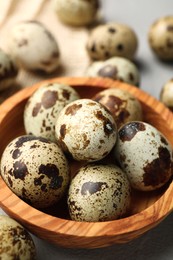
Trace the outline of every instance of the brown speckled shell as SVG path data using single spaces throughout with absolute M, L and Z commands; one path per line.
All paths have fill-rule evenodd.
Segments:
M 4 151 L 1 161 L 1 174 L 4 180 L 11 190 L 25 201 L 37 208 L 43 208 L 51 205 L 58 201 L 63 195 L 66 190 L 67 186 L 69 182 L 69 169 L 67 161 L 63 153 L 57 144 L 50 142 L 46 139 L 39 137 L 38 138 L 31 135 L 24 135 L 16 138 L 9 143 Z
M 55 131 L 58 143 L 63 148 L 64 152 L 70 154 L 75 160 L 82 161 L 95 161 L 100 160 L 106 156 L 110 152 L 114 145 L 116 141 L 117 133 L 117 127 L 113 117 L 107 109 L 103 106 L 97 102 L 90 99 L 80 99 L 71 103 L 64 108 L 60 113 L 55 126 Z
M 132 60 L 136 52 L 138 44 L 138 40 L 136 35 L 134 31 L 128 26 L 123 24 L 119 24 L 114 22 L 111 22 L 106 24 L 97 26 L 98 27 L 94 28 L 90 35 L 87 43 L 86 48 L 91 59 L 96 60 L 105 60 L 111 57 L 116 56 L 124 57 Z
M 70 0 L 66 1 L 62 0 L 55 0 L 54 3 L 54 8 L 60 20 L 65 23 L 75 26 L 83 26 L 91 23 L 95 20 L 97 12 L 99 8 L 99 0 L 79 0 Z
M 109 89 L 99 92 L 92 98 L 96 101 L 100 103 L 106 107 L 112 114 L 114 118 L 118 128 L 119 128 L 124 124 L 130 121 L 138 120 L 142 120 L 143 118 L 143 114 L 142 107 L 139 101 L 131 94 L 127 91 L 121 89 L 116 88 L 112 89 Z
M 11 218 L 7 216 L 0 216 L 0 259 L 6 259 L 11 260 L 16 259 L 35 260 L 36 258 L 36 251 L 34 243 L 31 237 L 25 228 L 22 226 L 17 222 Z
M 73 220 L 82 221 L 92 222 L 99 221 L 106 221 L 116 219 L 120 217 L 126 213 L 131 201 L 130 186 L 129 182 L 125 173 L 121 169 L 114 165 L 101 165 L 93 164 L 80 168 L 77 174 L 73 179 L 70 185 L 68 199 L 68 204 L 70 212 L 71 217 Z
M 156 128 L 149 124 L 141 121 L 133 121 L 135 122 L 130 122 L 121 127 L 118 133 L 118 137 L 117 142 L 114 149 L 115 155 L 122 168 L 127 174 L 132 186 L 136 189 L 146 191 L 155 190 L 161 187 L 168 182 L 171 177 L 173 172 L 172 169 L 172 148 L 170 144 L 166 138 Z
M 160 58 L 164 60 L 173 60 L 173 16 L 165 16 L 167 17 L 162 17 L 157 20 L 153 23 L 149 29 L 148 38 L 149 44 L 154 53 Z
M 25 106 L 24 115 L 24 120 L 25 130 L 27 134 L 32 134 L 36 136 L 41 136 L 46 138 L 52 141 L 55 141 L 55 123 L 58 116 L 60 112 L 66 105 L 75 100 L 80 98 L 77 92 L 73 88 L 68 85 L 55 83 L 53 84 L 48 83 L 42 85 L 38 90 L 34 92 L 27 102 Z

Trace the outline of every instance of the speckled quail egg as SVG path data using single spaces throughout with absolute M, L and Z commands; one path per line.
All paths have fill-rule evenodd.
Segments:
M 82 26 L 87 25 L 91 23 L 95 20 L 97 12 L 99 8 L 99 0 L 92 0 L 88 1 L 84 0 L 70 0 L 66 1 L 62 0 L 54 0 L 54 9 L 58 16 L 61 21 L 70 25 L 77 26 Z
M 171 79 L 167 81 L 162 88 L 160 94 L 160 101 L 172 111 L 173 111 L 173 79 Z
M 36 90 L 28 100 L 25 107 L 24 112 L 24 122 L 25 130 L 27 134 L 32 134 L 36 136 L 41 136 L 46 138 L 52 141 L 55 141 L 55 123 L 58 116 L 63 107 L 64 107 L 71 102 L 75 100 L 80 98 L 77 92 L 71 86 L 63 84 L 57 83 L 48 83 L 44 84 Z
M 37 208 L 43 208 L 51 205 L 57 202 L 64 194 L 68 185 L 69 181 L 69 168 L 68 163 L 62 151 L 58 145 L 43 138 L 38 138 L 31 135 L 26 135 L 24 136 L 20 136 L 11 141 L 4 150 L 1 161 L 1 174 L 8 187 L 17 195 L 22 199 Z
M 116 219 L 121 217 L 126 214 L 128 209 L 129 209 L 131 197 L 130 186 L 128 179 L 125 173 L 118 167 L 114 165 L 98 165 L 94 164 L 92 165 L 88 165 L 80 168 L 70 184 L 68 196 L 68 206 L 70 215 L 72 220 L 81 221 L 93 222 L 100 221 L 107 221 Z
M 89 55 L 93 60 L 105 60 L 109 58 L 114 56 L 118 56 L 123 57 L 129 59 L 133 59 L 136 52 L 137 51 L 138 41 L 136 34 L 133 29 L 126 25 L 113 22 L 110 22 L 105 24 L 96 27 L 92 30 L 87 43 L 86 48 Z
M 36 259 L 36 251 L 34 243 L 30 235 L 24 227 L 22 226 L 17 222 L 8 216 L 0 215 L 0 259 L 5 260 L 12 260 L 16 259 L 27 260 Z
M 114 145 L 116 141 L 117 133 L 117 127 L 115 123 L 114 119 L 108 110 L 103 106 L 97 102 L 90 99 L 80 99 L 75 101 L 74 101 L 68 105 L 60 112 L 59 116 L 56 121 L 55 130 L 57 141 L 64 151 L 66 153 L 70 154 L 75 160 L 82 161 L 95 161 L 100 160 L 106 156 L 110 152 Z
M 156 54 L 156 56 L 164 60 L 173 60 L 173 16 L 165 16 L 167 17 L 162 17 L 158 19 L 151 25 L 149 29 L 148 36 L 149 45 L 154 53 Z
M 139 101 L 131 94 L 127 91 L 122 89 L 115 88 L 111 88 L 98 92 L 92 99 L 100 103 L 106 107 L 112 114 L 116 122 L 118 128 L 119 128 L 124 124 L 130 121 L 138 120 L 142 120 L 143 116 L 142 107 Z
M 113 57 L 104 61 L 96 61 L 94 62 L 87 68 L 86 72 L 86 76 L 93 77 L 106 77 L 121 81 L 126 82 L 133 85 L 139 86 L 140 78 L 139 72 L 135 64 L 130 61 L 130 60 L 120 57 Z
M 18 68 L 10 56 L 1 49 L 0 50 L 0 91 L 1 91 L 10 87 L 14 84 L 16 77 L 18 73 Z
M 115 156 L 120 164 L 121 168 L 125 171 L 133 188 L 140 190 L 147 191 L 154 190 L 159 188 L 163 186 L 169 180 L 172 175 L 172 149 L 169 141 L 165 138 L 163 134 L 159 132 L 156 128 L 149 124 L 141 121 L 134 121 L 126 124 L 119 129 L 118 135 L 118 139 L 114 150 Z
M 60 61 L 60 54 L 58 44 L 52 33 L 41 23 L 36 21 L 24 21 L 16 24 L 11 30 L 8 35 L 8 39 L 7 44 L 8 51 L 19 66 L 27 70 L 40 70 L 47 73 L 51 73 L 58 68 Z

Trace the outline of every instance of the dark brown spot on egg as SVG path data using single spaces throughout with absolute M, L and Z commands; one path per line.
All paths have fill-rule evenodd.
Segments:
M 121 153 L 120 156 L 120 160 L 121 162 L 125 162 L 126 160 L 126 155 Z
M 21 47 L 29 45 L 28 44 L 28 40 L 26 39 L 21 39 L 18 43 L 18 47 L 20 48 Z
M 107 77 L 115 79 L 117 75 L 118 70 L 117 69 L 115 66 L 111 65 L 107 65 L 103 67 L 98 71 L 98 75 L 102 77 Z
M 128 123 L 121 128 L 119 132 L 119 138 L 120 138 L 122 142 L 129 141 L 131 141 L 137 133 L 141 131 L 145 131 L 146 127 L 144 126 L 146 125 L 141 122 L 130 122 Z
M 129 80 L 133 82 L 135 78 L 132 72 L 131 72 L 127 75 L 129 76 Z
M 42 184 L 42 180 L 43 180 L 45 176 L 43 175 L 39 176 L 38 178 L 34 178 L 34 185 L 37 186 L 41 186 Z
M 50 60 L 43 60 L 39 62 L 44 66 L 49 67 L 47 66 L 51 66 L 52 62 L 51 58 Z
M 77 112 L 82 106 L 82 104 L 73 104 L 69 106 L 68 106 L 65 112 L 66 115 L 69 115 L 74 116 Z
M 37 116 L 40 111 L 41 107 L 41 103 L 36 103 L 32 111 L 32 116 L 35 117 Z
M 39 174 L 43 174 L 47 176 L 50 180 L 51 179 L 49 186 L 49 188 L 54 189 L 58 189 L 62 187 L 63 177 L 61 176 L 59 176 L 59 170 L 55 164 L 47 164 L 45 165 L 41 164 L 39 168 Z
M 82 137 L 83 149 L 86 149 L 90 143 L 90 140 L 88 140 L 87 136 L 84 132 L 82 135 Z
M 109 51 L 105 51 L 104 54 L 104 55 L 106 59 L 110 57 L 111 56 Z
M 25 142 L 29 142 L 35 140 L 37 140 L 44 143 L 50 143 L 50 141 L 45 138 L 41 137 L 37 137 L 32 135 L 25 135 L 20 137 L 19 137 L 16 142 L 15 145 L 17 148 L 21 147 Z
M 163 183 L 169 179 L 167 178 L 171 175 L 172 167 L 172 163 L 170 153 L 168 149 L 163 147 L 159 147 L 158 152 L 158 158 L 149 163 L 144 167 L 144 171 L 143 180 L 145 186 L 153 186 L 153 187 Z
M 70 96 L 70 92 L 67 90 L 63 89 L 62 94 L 63 97 L 67 100 L 69 100 Z
M 53 91 L 49 90 L 45 92 L 42 97 L 41 102 L 44 108 L 47 109 L 53 107 L 56 103 L 57 99 L 58 101 L 58 96 L 57 91 Z
M 11 188 L 13 185 L 13 183 L 9 175 L 8 178 L 8 182 Z
M 51 57 L 51 58 L 55 59 L 59 57 L 59 52 L 56 51 L 52 52 Z
M 121 199 L 122 191 L 122 185 L 123 185 L 121 181 L 117 179 L 116 180 L 116 188 L 113 194 L 113 196 L 117 197 L 118 199 L 119 197 L 119 201 Z
M 168 38 L 166 42 L 166 46 L 170 49 L 172 49 L 173 47 L 173 43 L 172 39 Z
M 96 45 L 97 44 L 93 43 L 90 48 L 91 53 L 92 52 L 96 52 Z
M 19 156 L 20 158 L 20 156 L 22 152 L 21 153 L 20 149 L 15 149 L 12 154 L 12 158 L 15 159 L 17 159 Z
M 64 139 L 66 134 L 66 125 L 64 124 L 62 125 L 61 125 L 60 129 L 60 133 L 61 139 Z
M 20 179 L 24 181 L 25 177 L 28 173 L 28 171 L 27 167 L 25 163 L 20 161 L 16 161 L 13 165 L 13 169 L 12 173 L 13 171 L 13 177 L 14 175 L 15 179 Z
M 107 108 L 112 114 L 118 126 L 118 127 L 124 123 L 129 116 L 130 115 L 128 111 L 126 110 L 127 102 L 127 101 L 113 95 L 109 95 L 105 103 L 103 99 L 103 105 L 107 107 Z M 98 101 L 98 102 L 102 103 L 102 100 Z
M 112 27 L 108 27 L 108 32 L 112 34 L 114 34 L 116 31 L 116 29 Z
M 123 44 L 118 44 L 116 47 L 117 50 L 121 52 L 125 49 L 124 48 Z
M 108 188 L 108 186 L 106 182 L 87 182 L 83 184 L 81 188 L 81 194 L 83 195 L 87 195 L 89 193 L 91 195 L 95 194 L 96 192 L 100 192 L 102 190 L 106 188 Z
M 112 134 L 115 129 L 115 125 L 107 118 L 105 117 L 101 111 L 97 111 L 95 114 L 95 115 L 97 119 L 102 121 L 103 122 L 104 130 L 105 134 L 108 135 Z
M 173 32 L 173 25 L 171 24 L 167 26 L 166 29 L 168 32 Z
M 168 145 L 168 143 L 166 139 L 166 138 L 161 135 L 160 138 L 161 142 L 166 145 Z
M 76 217 L 80 217 L 81 215 L 82 208 L 78 206 L 76 202 L 73 200 L 69 199 L 68 202 L 69 206 L 69 210 L 71 217 L 76 216 Z

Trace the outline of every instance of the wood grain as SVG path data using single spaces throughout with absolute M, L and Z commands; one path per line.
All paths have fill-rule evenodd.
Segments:
M 61 202 L 53 207 L 44 211 L 37 210 L 24 202 L 11 192 L 1 178 L 0 181 L 0 205 L 5 212 L 27 227 L 32 232 L 39 237 L 54 243 L 65 247 L 80 248 L 95 248 L 107 246 L 117 243 L 125 243 L 141 235 L 155 226 L 163 220 L 173 210 L 173 184 L 171 181 L 160 190 L 146 193 L 142 192 L 134 192 L 133 197 L 133 203 L 129 215 L 122 219 L 113 221 L 92 223 L 71 221 L 66 214 L 65 203 Z M 23 110 L 27 99 L 40 85 L 49 82 L 59 82 L 69 84 L 77 90 L 81 96 L 90 98 L 99 91 L 108 88 L 121 88 L 127 90 L 139 99 L 142 105 L 144 114 L 144 120 L 153 125 L 165 135 L 173 147 L 173 115 L 165 106 L 142 90 L 124 83 L 101 78 L 63 78 L 57 78 L 42 82 L 31 87 L 27 87 L 5 101 L 0 107 L 0 156 L 6 145 L 14 138 L 19 135 L 24 134 L 23 119 Z M 58 210 L 61 206 L 62 210 Z

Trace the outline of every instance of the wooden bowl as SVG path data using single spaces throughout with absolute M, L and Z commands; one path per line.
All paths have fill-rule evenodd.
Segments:
M 17 197 L 7 186 L 0 177 L 0 207 L 9 215 L 25 226 L 31 232 L 41 238 L 65 247 L 78 248 L 95 248 L 108 246 L 117 243 L 125 243 L 139 236 L 154 227 L 168 215 L 173 210 L 173 184 L 171 181 L 160 190 L 152 192 L 135 192 L 133 195 L 133 204 L 129 216 L 113 221 L 89 223 L 87 222 L 76 222 L 68 219 L 66 207 L 66 203 L 62 200 L 57 206 L 58 210 L 54 207 L 41 211 L 32 207 Z M 153 125 L 165 135 L 173 146 L 173 114 L 162 104 L 154 98 L 143 91 L 137 88 L 121 82 L 113 81 L 109 79 L 95 78 L 58 78 L 50 80 L 53 82 L 59 82 L 69 84 L 77 90 L 81 96 L 90 98 L 99 91 L 109 88 L 119 88 L 127 90 L 140 100 L 144 113 L 144 121 Z M 43 82 L 41 82 L 31 87 L 28 87 L 19 92 L 8 99 L 0 106 L 0 156 L 6 145 L 14 138 L 24 133 L 23 118 L 23 112 L 26 101 L 30 96 Z

